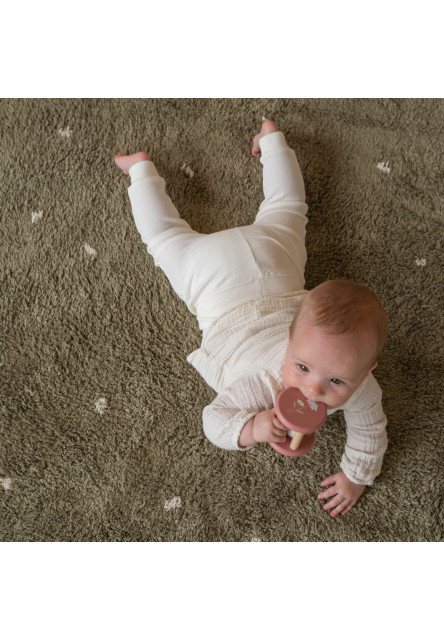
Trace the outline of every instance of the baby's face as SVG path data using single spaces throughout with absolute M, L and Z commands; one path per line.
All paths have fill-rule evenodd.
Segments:
M 377 365 L 368 366 L 373 346 L 370 340 L 365 341 L 359 334 L 343 335 L 337 334 L 331 335 L 320 327 L 312 326 L 302 314 L 296 324 L 292 338 L 289 337 L 283 370 L 283 380 L 285 388 L 292 387 L 299 388 L 308 399 L 326 404 L 328 409 L 338 408 L 348 400 L 364 379 Z

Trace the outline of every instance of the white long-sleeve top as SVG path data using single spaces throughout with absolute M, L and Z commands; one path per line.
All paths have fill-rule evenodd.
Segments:
M 218 395 L 203 411 L 203 425 L 206 436 L 216 446 L 230 450 L 247 450 L 239 447 L 238 440 L 244 426 L 256 413 L 273 408 L 277 396 L 283 389 L 282 372 L 288 337 L 287 330 L 291 323 L 296 310 L 308 292 L 304 290 L 296 293 L 268 297 L 239 306 L 220 317 L 204 332 L 201 347 L 188 356 L 188 360 Z M 345 405 L 328 411 L 328 416 L 338 410 L 343 410 L 347 431 L 345 449 L 339 466 L 351 481 L 360 484 L 371 485 L 381 469 L 384 452 L 387 448 L 386 419 L 381 405 L 382 391 L 370 372 Z

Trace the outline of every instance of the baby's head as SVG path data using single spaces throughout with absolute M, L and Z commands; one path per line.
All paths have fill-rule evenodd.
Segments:
M 372 369 L 376 368 L 387 334 L 387 319 L 381 304 L 370 290 L 351 281 L 343 280 L 335 280 L 321 284 L 308 294 L 294 318 L 289 331 L 289 338 L 283 372 L 284 387 L 296 386 L 310 399 L 324 402 L 328 408 L 337 408 L 346 402 Z

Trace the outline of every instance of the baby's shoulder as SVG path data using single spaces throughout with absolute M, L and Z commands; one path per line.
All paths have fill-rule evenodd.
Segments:
M 382 395 L 382 391 L 380 386 L 371 372 L 369 372 L 363 381 L 344 406 L 344 410 L 354 411 L 352 412 L 366 411 L 370 410 L 381 403 Z

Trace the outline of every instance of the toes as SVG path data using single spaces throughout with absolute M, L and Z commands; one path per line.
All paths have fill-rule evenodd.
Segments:
M 260 152 L 259 140 L 261 136 L 261 135 L 259 132 L 253 139 L 253 145 L 251 151 L 252 155 L 255 156 L 259 154 Z
M 263 122 L 261 131 L 263 134 L 267 134 L 273 132 L 275 132 L 279 130 L 276 124 L 271 120 L 267 120 Z
M 259 140 L 264 136 L 270 133 L 279 131 L 278 126 L 271 120 L 267 120 L 263 122 L 260 133 L 255 136 L 253 140 L 253 145 L 251 151 L 251 155 L 255 156 L 259 155 L 260 149 Z
M 121 170 L 124 175 L 128 175 L 127 167 L 125 165 L 125 155 L 123 154 L 117 154 L 114 159 L 116 164 L 120 170 Z

